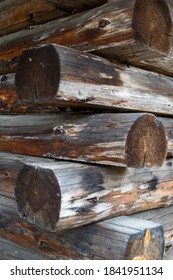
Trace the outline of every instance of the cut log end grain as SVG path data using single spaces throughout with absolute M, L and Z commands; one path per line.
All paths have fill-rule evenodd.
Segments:
M 59 218 L 60 207 L 61 203 L 61 194 L 59 184 L 52 170 L 31 166 L 24 166 L 19 173 L 16 182 L 15 195 L 18 208 L 20 216 L 28 221 L 28 222 L 36 224 L 40 227 L 46 228 L 48 231 L 54 228 Z
M 169 8 L 165 0 L 137 0 L 135 3 L 132 23 L 132 27 L 134 36 L 140 43 L 144 44 L 152 49 L 156 50 L 162 54 L 167 54 L 170 52 L 172 41 L 171 32 L 172 34 L 172 21 Z
M 164 127 L 160 121 L 156 120 L 155 116 L 151 114 L 144 114 L 135 121 L 131 127 L 128 133 L 126 140 L 126 148 L 125 148 L 127 164 L 128 167 L 150 167 L 152 166 L 161 167 L 166 157 L 167 151 L 167 140 L 166 133 Z
M 16 88 L 18 98 L 23 101 L 27 100 L 34 101 L 42 99 L 46 100 L 50 98 L 55 96 L 59 86 L 60 76 L 60 63 L 58 54 L 55 49 L 53 45 L 49 45 L 44 47 L 38 48 L 34 48 L 24 51 L 21 56 L 18 65 L 15 78 Z

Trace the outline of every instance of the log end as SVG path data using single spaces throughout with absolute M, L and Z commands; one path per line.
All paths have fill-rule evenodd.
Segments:
M 155 228 L 147 228 L 145 232 L 145 234 L 142 241 L 137 239 L 132 242 L 129 242 L 129 246 L 131 249 L 134 255 L 133 256 L 133 260 L 159 260 L 163 258 L 164 251 L 165 245 L 164 235 L 164 231 L 162 226 L 158 226 Z
M 21 55 L 17 66 L 15 78 L 16 91 L 18 100 L 24 102 L 28 101 L 33 102 L 38 102 L 42 100 L 48 100 L 53 97 L 55 97 L 59 87 L 60 77 L 60 65 L 59 56 L 53 44 L 48 44 L 50 45 L 46 45 L 36 48 L 32 48 L 24 51 Z
M 153 49 L 159 53 L 166 55 L 170 53 L 172 42 L 172 21 L 170 11 L 168 6 L 166 0 L 136 0 L 134 8 L 132 23 L 132 29 L 136 40 L 150 48 Z
M 61 204 L 61 194 L 59 184 L 52 170 L 47 169 L 33 166 L 24 165 L 20 171 L 17 177 L 15 191 L 15 196 L 18 208 L 19 213 L 21 217 L 29 222 L 49 231 L 54 229 L 59 219 L 60 208 Z
M 151 114 L 144 114 L 135 121 L 131 127 L 128 133 L 126 140 L 126 145 L 125 149 L 127 165 L 129 167 L 158 167 L 162 166 L 167 154 L 167 139 L 165 130 L 161 122 L 157 120 L 155 116 Z

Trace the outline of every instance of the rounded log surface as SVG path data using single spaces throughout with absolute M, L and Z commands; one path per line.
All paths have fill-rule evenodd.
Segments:
M 132 23 L 132 27 L 134 34 L 135 38 L 139 40 L 139 41 L 147 46 L 156 50 L 161 53 L 165 54 L 170 52 L 172 41 L 171 32 L 172 34 L 172 21 L 169 8 L 165 0 L 136 0 L 134 10 Z
M 24 166 L 19 173 L 16 182 L 15 195 L 18 208 L 20 215 L 29 222 L 37 224 L 38 226 L 48 230 L 50 230 L 54 228 L 59 218 L 60 207 L 61 203 L 61 194 L 59 184 L 52 170 L 37 167 L 29 166 Z
M 17 97 L 21 101 L 33 102 L 38 102 L 42 103 L 50 101 L 54 99 L 58 102 L 59 98 L 61 99 L 62 95 L 61 91 L 63 82 L 71 81 L 70 91 L 72 95 L 75 88 L 75 84 L 80 83 L 92 85 L 92 90 L 94 90 L 96 85 L 104 85 L 102 84 L 111 85 L 122 86 L 123 84 L 122 80 L 120 79 L 118 71 L 115 69 L 114 65 L 104 59 L 98 57 L 90 54 L 84 54 L 83 52 L 55 44 L 48 44 L 40 47 L 29 49 L 23 52 L 19 60 L 16 72 L 15 79 Z M 82 88 L 78 88 L 76 92 L 80 95 L 86 96 L 82 91 Z M 78 98 L 73 96 L 70 98 L 74 101 Z M 90 97 L 88 101 L 93 99 Z M 83 101 L 88 97 L 87 95 Z
M 149 167 L 154 166 L 161 167 L 167 155 L 167 139 L 164 127 L 160 121 L 156 120 L 155 116 L 151 114 L 144 114 L 135 121 L 131 127 L 128 133 L 126 140 L 126 158 L 128 167 L 145 167 L 143 166 Z
M 24 101 L 29 99 L 31 102 L 36 100 L 40 100 L 44 99 L 45 100 L 50 98 L 50 96 L 54 96 L 58 90 L 60 78 L 60 65 L 59 56 L 52 44 L 39 48 L 34 48 L 24 51 L 21 56 L 17 67 L 15 79 L 17 95 L 20 100 Z

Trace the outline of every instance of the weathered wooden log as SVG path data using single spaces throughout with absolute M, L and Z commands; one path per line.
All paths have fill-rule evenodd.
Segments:
M 75 15 L 66 19 L 56 20 L 41 26 L 36 27 L 32 30 L 21 31 L 14 34 L 1 37 L 0 42 L 0 51 L 1 55 L 0 70 L 0 74 L 15 72 L 16 63 L 20 54 L 29 47 L 52 42 L 58 44 L 86 51 L 95 51 L 100 54 L 114 58 L 119 58 L 124 61 L 128 57 L 136 57 L 138 61 L 145 60 L 151 58 L 168 55 L 170 51 L 172 39 L 171 35 L 172 29 L 172 22 L 169 9 L 166 0 L 133 0 L 129 1 L 121 0 L 113 0 L 101 6 L 80 14 L 81 15 Z
M 47 163 L 48 168 L 46 172 L 50 171 L 51 177 L 55 175 L 52 167 L 59 168 L 58 180 L 61 191 L 61 206 L 60 213 L 57 230 L 74 227 L 103 219 L 147 210 L 156 208 L 165 207 L 173 204 L 172 180 L 172 159 L 167 160 L 163 167 L 158 169 L 156 168 L 151 169 L 149 173 L 147 169 L 127 169 L 108 167 L 101 167 L 89 165 L 56 161 L 45 159 L 44 163 Z M 0 175 L 0 192 L 2 196 L 1 201 L 1 205 L 7 205 L 6 197 L 10 197 L 14 202 L 14 194 L 13 190 L 15 185 L 17 175 L 22 168 L 27 169 L 23 165 L 28 162 L 28 167 L 34 170 L 34 166 L 42 164 L 43 166 L 43 159 L 33 157 L 21 156 L 9 154 L 0 154 L 0 166 L 1 170 Z M 44 183 L 44 193 L 50 193 L 50 189 L 46 187 L 45 182 L 51 178 L 47 177 Z M 37 191 L 37 197 L 33 196 L 31 204 L 42 194 Z M 38 188 L 32 185 L 28 192 L 31 192 Z M 43 227 L 44 219 L 40 219 L 40 226 Z M 39 206 L 43 201 L 45 207 L 44 201 L 40 199 Z M 43 169 L 39 169 L 39 172 L 46 168 L 45 164 Z M 24 184 L 28 178 L 25 176 Z M 45 195 L 48 199 L 51 197 Z M 2 202 L 3 197 L 6 200 Z M 58 219 L 55 214 L 55 219 Z M 37 220 L 37 226 L 39 225 Z
M 23 53 L 19 61 L 16 73 L 16 88 L 18 99 L 27 104 L 39 104 L 70 107 L 75 106 L 85 108 L 108 108 L 112 110 L 144 111 L 162 114 L 173 115 L 173 103 L 170 94 L 172 94 L 173 80 L 168 78 L 134 68 L 128 68 L 125 66 L 117 64 L 112 64 L 106 60 L 92 55 L 56 45 L 51 44 L 37 48 L 29 49 Z M 155 102 L 152 101 L 155 97 Z
M 67 240 L 65 236 L 65 231 L 59 234 L 57 231 L 56 234 L 45 232 L 21 219 L 19 217 L 16 203 L 14 199 L 14 188 L 16 179 L 18 172 L 23 165 L 25 159 L 31 163 L 38 159 L 30 157 L 14 156 L 10 154 L 0 154 L 0 231 L 0 235 L 19 243 L 33 250 L 33 249 L 39 252 L 46 253 L 50 256 L 60 259 L 64 258 L 65 254 L 69 258 L 82 258 L 81 254 L 76 255 L 70 245 L 65 247 L 71 248 L 67 251 L 64 250 L 64 244 L 67 244 Z M 163 195 L 163 197 L 159 199 L 157 193 L 155 202 L 160 200 L 162 204 L 161 206 L 168 206 L 166 205 L 172 202 L 167 200 L 170 198 L 168 192 L 171 187 L 172 169 L 171 165 L 173 161 L 169 159 L 165 164 L 164 169 L 152 170 L 151 173 L 145 170 L 138 170 L 130 169 L 125 172 L 120 168 L 116 169 L 117 179 L 119 182 L 119 187 L 125 190 L 127 195 L 130 195 L 130 189 L 128 193 L 130 186 L 129 182 L 133 178 L 131 187 L 133 184 L 135 192 L 136 185 L 145 191 L 145 186 L 148 190 L 148 195 L 143 193 L 143 198 L 141 193 L 139 200 L 143 200 L 143 205 L 147 205 L 150 209 L 152 205 L 152 198 L 150 202 L 150 196 L 153 197 L 158 184 L 158 194 L 159 192 L 159 188 Z M 165 215 L 160 215 L 161 211 L 168 211 L 172 206 L 168 208 L 158 209 L 158 215 L 146 216 L 142 216 L 146 219 L 150 219 L 158 223 L 163 224 L 165 232 L 165 238 L 166 246 L 170 246 L 172 237 L 171 233 L 173 216 L 169 216 L 168 223 L 168 227 L 165 218 L 168 213 L 165 212 Z M 89 256 L 83 255 L 83 258 L 95 258 L 97 255 Z M 73 232 L 78 232 L 74 229 L 68 231 L 68 233 Z M 115 251 L 114 254 L 119 254 L 124 252 Z M 149 213 L 155 212 L 157 215 L 157 210 L 153 210 Z M 165 187 L 168 193 L 163 193 Z M 144 173 L 140 179 L 140 172 Z M 159 220 L 159 216 L 163 216 L 163 219 Z M 139 252 L 135 256 L 144 254 Z M 135 212 L 135 207 L 131 210 Z M 136 183 L 133 181 L 136 177 Z M 114 257 L 109 254 L 110 258 Z M 159 183 L 163 185 L 159 187 Z M 143 212 L 148 214 L 148 211 Z M 60 238 L 61 235 L 64 239 Z M 141 214 L 139 213 L 139 219 Z M 72 238 L 72 235 L 68 235 Z M 111 240 L 111 246 L 113 244 Z M 124 258 L 123 254 L 121 258 Z M 164 188 L 162 187 L 165 184 Z M 88 233 L 87 236 L 89 238 Z M 171 197 L 171 190 L 170 195 Z M 99 255 L 100 257 L 100 250 Z
M 60 259 L 81 259 L 118 260 L 142 258 L 143 259 L 162 259 L 164 250 L 164 233 L 163 228 L 160 224 L 139 219 L 131 218 L 124 216 L 81 227 L 76 229 L 54 233 L 39 230 L 36 226 L 34 226 L 19 218 L 16 212 L 15 208 L 0 205 L 0 235 L 11 240 L 16 243 L 16 246 L 24 246 L 32 252 L 34 249 L 36 256 L 40 253 L 43 258 Z
M 4 0 L 6 1 L 1 1 L 0 6 L 1 13 L 0 24 L 0 36 L 9 34 L 10 33 L 26 28 L 34 28 L 35 25 L 42 23 L 44 23 L 51 20 L 56 19 L 69 14 L 67 11 L 60 9 L 57 8 L 54 3 L 50 1 L 40 0 L 29 0 L 31 1 L 19 0 L 16 1 L 12 0 Z
M 150 170 L 142 169 L 130 169 L 107 167 L 101 167 L 89 165 L 73 163 L 53 161 L 46 159 L 42 159 L 15 156 L 14 155 L 1 155 L 1 177 L 0 186 L 1 192 L 5 198 L 8 194 L 7 191 L 14 187 L 17 172 L 19 173 L 16 190 L 16 195 L 21 215 L 25 208 L 24 217 L 43 228 L 59 231 L 60 230 L 78 226 L 108 218 L 143 211 L 150 209 L 164 207 L 173 204 L 172 181 L 172 159 L 166 161 L 162 168 L 155 168 Z M 21 168 L 25 173 L 26 176 L 21 183 L 22 172 L 18 172 L 24 163 L 28 164 Z M 25 192 L 28 193 L 27 201 L 21 199 Z M 34 216 L 26 210 L 30 208 L 34 211 Z M 22 185 L 26 185 L 26 189 L 19 190 Z M 45 182 L 41 179 L 42 173 L 44 173 Z M 32 186 L 28 189 L 29 179 Z M 30 207 L 25 209 L 27 204 L 31 203 Z M 35 177 L 30 178 L 35 171 Z M 50 175 L 45 178 L 46 174 Z M 51 211 L 51 215 L 47 214 Z M 41 194 L 40 190 L 44 191 Z M 48 205 L 50 202 L 50 209 Z M 58 198 L 57 193 L 60 195 Z
M 5 116 L 1 116 L 0 121 L 0 152 L 9 152 L 30 155 L 85 162 L 91 162 L 110 165 L 135 167 L 154 166 L 161 166 L 166 158 L 167 152 L 167 139 L 165 129 L 162 124 L 162 117 L 158 121 L 154 115 L 150 114 L 91 114 L 66 113 L 57 115 L 42 115 L 38 116 L 34 115 Z

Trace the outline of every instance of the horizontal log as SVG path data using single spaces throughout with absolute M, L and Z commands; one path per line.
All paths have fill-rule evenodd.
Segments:
M 43 115 L 37 116 L 33 115 L 5 116 L 1 116 L 0 121 L 0 152 L 10 152 L 27 155 L 39 156 L 83 162 L 93 162 L 99 164 L 103 164 L 119 166 L 139 167 L 150 166 L 161 166 L 166 158 L 167 152 L 167 138 L 165 130 L 162 124 L 162 117 L 158 121 L 154 115 L 148 114 L 93 114 L 66 113 L 57 115 Z
M 37 212 L 37 226 L 46 227 L 46 229 L 53 227 L 53 230 L 61 230 L 67 228 L 75 227 L 108 218 L 143 211 L 150 209 L 164 207 L 173 204 L 172 183 L 172 160 L 167 160 L 163 167 L 158 169 L 150 169 L 150 171 L 143 169 L 129 169 L 101 167 L 74 163 L 69 163 L 54 161 L 40 159 L 39 163 L 37 158 L 19 157 L 5 154 L 1 156 L 2 180 L 1 191 L 6 195 L 7 190 L 14 186 L 16 177 L 13 173 L 17 174 L 20 169 L 22 164 L 28 163 L 28 167 L 24 166 L 24 171 L 30 170 L 34 170 L 36 162 L 42 166 L 45 166 L 39 169 L 41 175 L 43 170 L 46 169 L 45 176 L 48 172 L 51 177 L 46 177 L 43 188 L 44 198 L 50 198 L 52 188 L 45 188 L 45 183 L 47 179 L 49 181 L 56 176 L 52 168 L 53 164 L 57 170 L 59 167 L 58 180 L 54 180 L 54 191 L 58 187 L 60 196 L 53 196 L 55 200 L 51 201 L 51 208 L 50 210 L 53 216 L 48 216 L 48 209 L 44 209 L 45 201 L 38 198 L 43 195 L 37 190 L 41 185 L 39 177 L 36 185 L 32 184 L 31 189 L 24 189 L 29 192 L 34 192 L 30 201 L 31 207 L 35 204 L 41 208 L 41 202 L 43 207 L 42 212 Z M 61 207 L 59 217 L 57 215 L 58 207 L 61 201 Z M 42 220 L 41 215 L 46 210 L 46 215 Z M 30 214 L 24 217 L 31 221 Z M 19 205 L 21 200 L 22 191 L 19 195 Z M 52 211 L 53 204 L 57 211 Z M 54 225 L 49 225 L 52 224 L 51 218 L 54 219 Z M 25 184 L 27 177 L 24 177 L 24 184 Z M 47 169 L 44 163 L 44 161 L 48 165 Z M 35 217 L 33 217 L 33 222 L 35 221 Z M 35 190 L 37 194 L 35 197 Z M 21 210 L 22 205 L 19 206 Z M 59 201 L 57 205 L 56 201 Z M 33 177 L 31 181 L 33 182 Z
M 59 231 L 65 229 L 76 227 L 100 220 L 127 214 L 139 212 L 155 208 L 165 207 L 173 204 L 172 177 L 172 159 L 167 160 L 161 169 L 153 168 L 148 173 L 148 169 L 129 169 L 109 167 L 101 167 L 83 164 L 71 163 L 46 159 L 45 160 L 36 158 L 16 156 L 9 154 L 1 154 L 0 161 L 1 172 L 0 189 L 5 198 L 8 196 L 8 192 L 14 187 L 17 174 L 20 178 L 23 174 L 19 171 L 24 167 L 25 174 L 29 176 L 24 178 L 23 183 L 18 180 L 18 190 L 16 192 L 20 213 L 25 209 L 24 218 L 34 223 L 43 228 Z M 26 199 L 31 203 L 26 210 L 25 200 L 20 200 L 25 191 L 32 195 Z M 30 208 L 33 210 L 35 217 L 26 211 Z M 21 185 L 26 184 L 26 189 L 19 190 Z M 30 178 L 35 170 L 39 171 L 35 176 Z M 39 176 L 45 173 L 43 181 Z M 29 184 L 29 177 L 31 186 L 32 187 L 28 188 L 27 179 Z M 51 198 L 51 208 L 48 207 Z M 33 184 L 33 178 L 37 184 Z M 39 191 L 43 189 L 43 194 Z M 54 180 L 52 184 L 51 178 Z M 49 176 L 45 177 L 47 173 Z
M 4 74 L 15 71 L 16 64 L 19 56 L 23 51 L 29 47 L 52 42 L 58 44 L 86 51 L 95 51 L 100 54 L 114 58 L 119 58 L 123 61 L 127 57 L 137 57 L 138 61 L 164 56 L 169 54 L 171 48 L 172 36 L 172 22 L 170 12 L 166 0 L 133 0 L 129 1 L 119 0 L 113 0 L 101 6 L 80 14 L 74 15 L 66 19 L 56 20 L 37 27 L 32 30 L 19 31 L 14 34 L 4 36 L 0 38 L 0 74 Z
M 56 234 L 43 231 L 36 227 L 19 218 L 17 207 L 14 197 L 14 188 L 17 174 L 22 165 L 22 156 L 15 156 L 8 154 L 0 154 L 1 158 L 0 181 L 0 235 L 13 241 L 37 252 L 44 253 L 54 258 L 61 259 L 65 257 L 76 259 L 79 258 L 90 258 L 96 258 L 96 251 L 89 255 L 88 254 L 87 246 L 81 248 L 79 255 L 79 250 L 75 249 L 78 253 L 74 254 L 74 245 L 72 249 L 69 243 L 73 241 L 72 232 L 75 232 L 83 230 L 86 234 L 86 227 L 82 227 L 66 231 L 70 237 L 69 242 L 65 235 L 65 231 L 60 233 L 56 232 Z M 169 207 L 150 211 L 146 211 L 143 213 L 158 213 L 158 215 L 152 215 L 150 220 L 163 224 L 165 233 L 165 242 L 166 246 L 170 246 L 172 223 L 173 215 L 166 219 L 168 213 L 167 212 L 172 206 Z M 122 251 L 116 250 L 114 251 L 109 249 L 108 256 L 113 259 L 115 255 L 119 254 L 122 259 L 125 258 Z M 122 186 L 124 183 L 124 188 L 127 180 L 127 185 L 128 186 L 130 172 L 128 172 L 122 176 Z M 168 174 L 168 169 L 166 171 L 162 169 L 162 171 L 158 170 L 162 174 L 163 180 L 169 181 L 168 177 L 165 179 L 163 174 Z M 170 166 L 171 160 L 168 160 L 165 165 L 170 171 L 170 177 L 172 173 Z M 131 178 L 139 177 L 137 170 L 128 170 L 136 172 L 132 175 L 131 173 Z M 143 170 L 144 175 L 143 177 L 148 185 L 146 174 L 150 175 L 152 174 Z M 94 235 L 98 234 L 96 228 L 99 223 L 91 225 L 95 226 Z M 151 191 L 150 191 L 146 200 L 147 205 L 148 204 Z M 150 216 L 144 214 L 143 218 L 150 219 Z M 65 247 L 71 248 L 67 250 L 63 250 L 65 244 L 69 245 Z M 117 245 L 117 242 L 114 244 L 111 239 L 111 247 Z M 117 175 L 121 174 L 121 169 L 117 169 Z M 148 178 L 151 184 L 155 182 L 150 178 Z M 143 255 L 143 253 L 138 251 L 136 255 Z M 161 215 L 159 211 L 164 211 L 165 215 Z M 87 235 L 87 241 L 90 236 L 92 240 L 92 235 Z M 95 246 L 91 246 L 90 250 L 94 250 Z M 163 219 L 159 220 L 159 216 L 163 216 Z M 76 242 L 75 246 L 79 244 L 81 242 Z M 25 158 L 30 159 L 27 157 L 23 157 L 23 162 Z M 99 257 L 101 257 L 100 252 L 99 248 Z M 136 252 L 132 249 L 133 254 Z M 108 231 L 106 235 L 110 234 Z M 87 227 L 90 228 L 91 224 Z M 37 159 L 33 158 L 31 159 L 35 160 Z M 141 214 L 139 213 L 139 219 Z M 136 214 L 133 214 L 135 218 Z M 156 171 L 155 175 L 157 175 Z M 125 179 L 125 175 L 127 179 Z
M 43 259 L 69 259 L 77 259 L 118 260 L 142 258 L 143 259 L 162 259 L 164 250 L 164 234 L 163 227 L 156 223 L 124 216 L 81 227 L 76 229 L 54 233 L 39 230 L 38 228 L 19 218 L 14 207 L 11 208 L 6 206 L 10 203 L 8 201 L 4 207 L 1 202 L 0 211 L 0 235 L 12 241 L 8 241 L 18 249 L 22 246 L 31 252 L 35 250 L 35 258 L 38 259 L 37 255 Z M 28 256 L 34 258 L 29 252 L 25 254 L 28 260 Z M 6 198 L 7 201 L 10 198 Z
M 0 6 L 1 13 L 0 24 L 0 36 L 15 32 L 22 29 L 31 28 L 38 24 L 42 23 L 68 15 L 67 11 L 61 10 L 63 9 L 58 9 L 53 2 L 42 0 L 29 0 L 31 1 L 19 0 L 16 1 L 12 0 L 4 0 L 6 1 L 1 1 Z
M 72 106 L 106 108 L 117 110 L 125 110 L 154 112 L 160 114 L 172 114 L 173 105 L 168 92 L 172 93 L 173 80 L 166 77 L 157 75 L 144 71 L 140 71 L 135 68 L 128 69 L 122 65 L 116 64 L 112 64 L 106 60 L 92 55 L 68 48 L 53 44 L 49 44 L 38 48 L 34 48 L 24 51 L 20 58 L 17 69 L 15 78 L 17 97 L 20 102 L 28 104 L 36 103 L 45 105 Z M 156 95 L 156 100 L 153 104 L 153 95 Z

